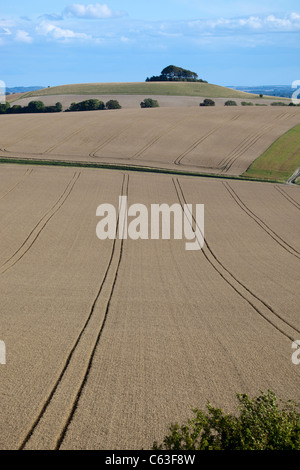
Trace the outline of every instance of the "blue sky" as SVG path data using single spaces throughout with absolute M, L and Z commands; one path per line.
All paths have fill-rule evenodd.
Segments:
M 199 77 L 219 85 L 250 85 L 289 84 L 300 79 L 300 0 L 255 0 L 251 1 L 221 0 L 108 0 L 98 2 L 79 0 L 26 0 L 2 1 L 0 9 L 0 77 L 9 87 L 34 85 L 51 86 L 70 83 L 144 81 L 147 76 L 158 75 L 165 66 L 173 64 L 195 71 Z

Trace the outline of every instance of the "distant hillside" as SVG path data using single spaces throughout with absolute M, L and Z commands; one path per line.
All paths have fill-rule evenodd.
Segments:
M 74 84 L 45 88 L 41 90 L 30 92 L 26 97 L 32 97 L 54 95 L 76 94 L 81 95 L 118 95 L 146 95 L 144 94 L 153 95 L 188 96 L 195 96 L 211 98 L 238 98 L 251 99 L 258 98 L 258 95 L 255 95 L 241 91 L 207 83 L 191 82 L 131 82 L 129 83 L 100 83 Z
M 233 88 L 239 91 L 242 91 L 255 94 L 261 94 L 269 96 L 275 96 L 280 97 L 291 98 L 294 92 L 295 92 L 295 88 L 292 88 L 291 85 L 266 85 L 262 86 L 253 86 L 255 87 L 247 86 L 234 86 L 230 87 Z
M 20 86 L 18 87 L 8 87 L 6 88 L 6 92 L 11 93 L 22 93 L 39 90 L 45 88 L 42 86 L 32 86 L 26 87 Z

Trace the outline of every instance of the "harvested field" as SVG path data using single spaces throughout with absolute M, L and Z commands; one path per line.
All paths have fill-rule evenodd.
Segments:
M 191 407 L 204 407 L 207 401 L 228 411 L 235 409 L 235 393 L 257 394 L 261 390 L 272 389 L 280 398 L 300 400 L 299 389 L 300 367 L 291 362 L 292 342 L 300 337 L 299 306 L 299 229 L 300 187 L 240 181 L 232 182 L 117 171 L 36 167 L 2 164 L 0 168 L 0 271 L 2 294 L 0 298 L 0 331 L 7 350 L 7 364 L 0 366 L 0 449 L 149 449 L 154 440 L 162 440 L 170 422 L 185 420 L 191 413 Z M 118 196 L 128 195 L 128 204 L 143 203 L 149 208 L 153 203 L 205 204 L 205 247 L 198 251 L 185 251 L 185 240 L 99 240 L 96 236 L 96 208 L 102 203 L 118 204 Z M 103 133 L 93 147 L 89 143 L 101 114 L 85 113 L 81 126 L 87 125 L 91 134 L 79 130 L 81 113 L 55 117 L 72 120 L 72 128 L 48 122 L 48 141 L 43 127 L 48 116 L 26 116 L 32 127 L 20 116 L 7 116 L 4 120 L 6 145 L 18 152 L 19 145 L 29 151 L 30 139 L 37 149 L 47 150 L 54 145 L 55 129 L 63 149 L 67 147 L 70 133 L 76 138 L 83 132 L 89 152 L 103 141 Z M 249 136 L 267 126 L 288 125 L 297 117 L 272 111 L 270 123 L 262 120 L 260 126 L 248 128 L 253 120 L 242 117 Z M 147 130 L 149 142 L 162 133 L 153 112 L 148 114 L 153 126 Z M 129 114 L 122 126 L 138 125 L 135 113 Z M 134 146 L 125 132 L 131 152 L 141 150 L 141 141 Z M 11 117 L 21 127 L 14 133 L 8 124 Z M 103 113 L 113 121 L 119 113 Z M 165 127 L 175 126 L 178 122 L 170 120 Z M 236 125 L 237 120 L 226 122 L 225 126 Z
M 300 122 L 300 110 L 293 108 L 260 107 L 251 109 L 242 107 L 226 108 L 170 107 L 151 109 L 132 109 L 35 115 L 5 115 L 1 116 L 0 156 L 82 162 L 127 164 L 159 168 L 233 175 L 239 175 L 245 172 L 252 162 L 262 154 L 280 136 Z

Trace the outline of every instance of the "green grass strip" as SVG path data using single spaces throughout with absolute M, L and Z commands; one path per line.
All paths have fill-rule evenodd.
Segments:
M 285 181 L 291 176 L 300 165 L 300 123 L 283 135 L 278 139 L 258 158 L 252 163 L 248 169 L 242 176 L 249 177 L 253 177 L 267 179 L 275 179 Z
M 164 174 L 182 176 L 188 176 L 206 178 L 221 179 L 259 182 L 280 183 L 286 182 L 284 181 L 275 180 L 243 176 L 233 176 L 207 173 L 187 172 L 185 171 L 157 168 L 113 164 L 103 163 L 98 163 L 78 162 L 68 161 L 46 160 L 29 159 L 9 158 L 4 158 L 0 157 L 0 164 L 9 164 L 30 165 L 64 167 L 87 168 L 117 170 L 136 172 Z

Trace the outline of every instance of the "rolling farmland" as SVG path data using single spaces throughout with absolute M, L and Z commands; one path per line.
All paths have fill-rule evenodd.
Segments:
M 1 244 L 1 338 L 7 346 L 7 364 L 1 367 L 1 421 L 0 448 L 5 449 L 131 449 L 150 448 L 154 440 L 163 437 L 170 422 L 186 418 L 193 406 L 205 406 L 206 400 L 232 411 L 236 392 L 251 393 L 270 388 L 284 398 L 299 399 L 299 368 L 291 363 L 291 343 L 300 336 L 299 311 L 299 188 L 252 182 L 235 182 L 102 170 L 33 167 L 1 164 L 0 178 Z M 189 252 L 184 250 L 184 240 L 99 240 L 95 234 L 97 205 L 106 202 L 117 205 L 121 194 L 127 195 L 129 204 L 180 203 L 205 203 L 205 245 L 203 250 Z
M 276 107 L 246 109 L 242 107 L 238 108 L 203 108 L 193 107 L 144 109 L 126 109 L 106 111 L 90 111 L 83 113 L 67 113 L 35 115 L 13 115 L 1 116 L 1 128 L 3 133 L 1 139 L 0 156 L 63 161 L 119 164 L 155 168 L 234 175 L 239 175 L 245 172 L 252 162 L 268 149 L 277 138 L 299 123 L 300 109 Z
M 154 440 L 162 440 L 171 422 L 186 420 L 193 407 L 204 408 L 208 401 L 230 413 L 236 406 L 236 393 L 256 394 L 261 390 L 272 389 L 280 398 L 300 401 L 299 387 L 300 367 L 291 362 L 292 342 L 300 339 L 299 300 L 300 270 L 300 186 L 229 179 L 243 174 L 260 155 L 270 149 L 272 144 L 300 123 L 300 110 L 292 107 L 227 107 L 203 108 L 187 105 L 175 107 L 166 103 L 165 107 L 141 110 L 129 107 L 121 110 L 49 114 L 1 115 L 0 159 L 24 160 L 25 164 L 0 164 L 0 313 L 0 338 L 6 345 L 6 364 L 0 366 L 0 449 L 150 449 Z M 201 251 L 185 251 L 185 239 L 98 239 L 96 209 L 100 204 L 108 203 L 118 208 L 120 195 L 128 196 L 128 205 L 143 203 L 150 213 L 152 204 L 180 204 L 182 215 L 185 204 L 205 204 L 205 244 Z M 134 171 L 134 167 L 167 171 L 207 173 L 204 177 Z M 77 164 L 73 168 L 33 165 L 33 161 Z M 119 170 L 79 167 L 88 163 L 119 165 Z M 227 178 L 208 178 L 209 173 Z M 116 232 L 123 220 L 118 216 Z

